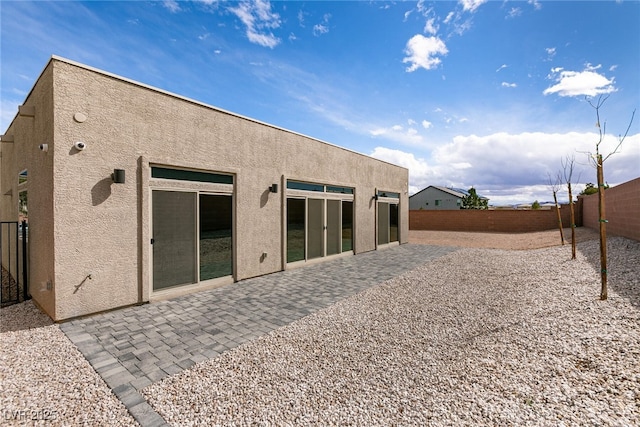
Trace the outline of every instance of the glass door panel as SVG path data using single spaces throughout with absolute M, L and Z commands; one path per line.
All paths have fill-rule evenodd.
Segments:
M 342 252 L 351 251 L 353 250 L 353 235 L 352 231 L 353 227 L 353 202 L 349 201 L 342 201 Z
M 308 237 L 307 246 L 307 259 L 311 259 L 325 256 L 324 255 L 324 199 L 308 199 L 307 226 L 307 233 Z
M 341 252 L 341 221 L 340 216 L 341 200 L 327 200 L 327 255 L 333 255 Z
M 159 290 L 183 284 L 197 283 L 196 259 L 196 194 L 188 192 L 162 191 L 152 191 L 153 251 L 153 290 Z
M 287 198 L 287 262 L 292 262 L 305 260 L 305 199 Z
M 390 238 L 389 241 L 392 242 L 398 242 L 398 204 L 390 204 L 389 207 Z
M 233 266 L 232 245 L 232 197 L 225 195 L 216 195 L 200 194 L 199 199 L 199 217 L 200 223 L 199 244 L 200 250 L 200 281 L 231 275 Z
M 389 203 L 379 202 L 378 205 L 378 245 L 381 245 L 389 243 Z

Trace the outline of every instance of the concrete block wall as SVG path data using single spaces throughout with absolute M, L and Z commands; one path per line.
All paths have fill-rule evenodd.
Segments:
M 608 221 L 606 226 L 607 234 L 612 234 L 640 241 L 640 178 L 635 179 L 608 189 L 605 192 L 605 219 Z M 599 197 L 597 193 L 589 196 L 581 196 L 583 221 L 583 225 L 592 229 L 599 230 Z
M 448 210 L 444 211 L 430 210 L 413 210 L 409 212 L 409 227 L 413 230 L 430 230 L 453 231 L 482 232 L 503 232 L 507 233 L 540 231 L 558 228 L 558 221 L 555 209 L 548 210 Z M 561 210 L 562 223 L 564 228 L 570 227 L 570 209 L 568 205 L 562 205 Z M 576 225 L 581 226 L 578 206 L 574 205 Z

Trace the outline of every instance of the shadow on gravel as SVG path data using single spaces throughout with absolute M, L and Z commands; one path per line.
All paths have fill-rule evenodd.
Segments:
M 54 323 L 50 317 L 38 309 L 31 300 L 0 309 L 0 333 L 19 331 L 48 326 Z
M 640 310 L 640 242 L 622 237 L 612 236 L 607 236 L 607 268 L 608 272 L 607 279 L 608 289 L 629 300 L 635 308 Z M 601 267 L 600 260 L 600 250 L 599 241 L 592 241 L 583 243 L 578 245 L 578 249 L 587 259 L 597 272 L 600 272 Z M 599 286 L 596 290 L 598 297 L 600 288 Z

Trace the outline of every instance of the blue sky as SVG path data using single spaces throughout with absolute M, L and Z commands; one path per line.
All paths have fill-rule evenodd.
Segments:
M 221 108 L 407 167 L 410 172 L 410 194 L 430 185 L 474 188 L 496 205 L 551 200 L 547 174 L 556 175 L 565 156 L 575 156 L 574 189 L 596 181 L 596 171 L 589 163 L 589 153 L 594 153 L 598 139 L 595 113 L 584 97 L 610 96 L 600 111 L 607 137 L 599 148 L 606 155 L 615 149 L 618 135 L 626 131 L 633 110 L 640 107 L 640 6 L 639 1 L 488 1 L 476 0 L 424 2 L 406 1 L 202 1 L 94 1 L 88 2 L 0 1 L 1 28 L 0 131 L 6 129 L 51 55 L 57 55 Z M 640 111 L 621 148 L 605 162 L 605 178 L 612 186 L 640 176 Z M 559 198 L 567 200 L 564 186 Z

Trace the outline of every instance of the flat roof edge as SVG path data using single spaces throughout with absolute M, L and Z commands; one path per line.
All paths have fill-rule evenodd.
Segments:
M 58 61 L 93 72 L 165 95 L 232 116 L 285 132 L 296 135 L 336 148 L 383 163 L 403 169 L 408 170 L 408 168 L 355 151 L 314 137 L 284 128 L 236 113 L 181 95 L 162 89 L 131 79 L 75 61 L 53 54 L 38 77 L 37 82 L 51 62 Z M 35 82 L 27 97 L 27 100 L 35 86 Z

